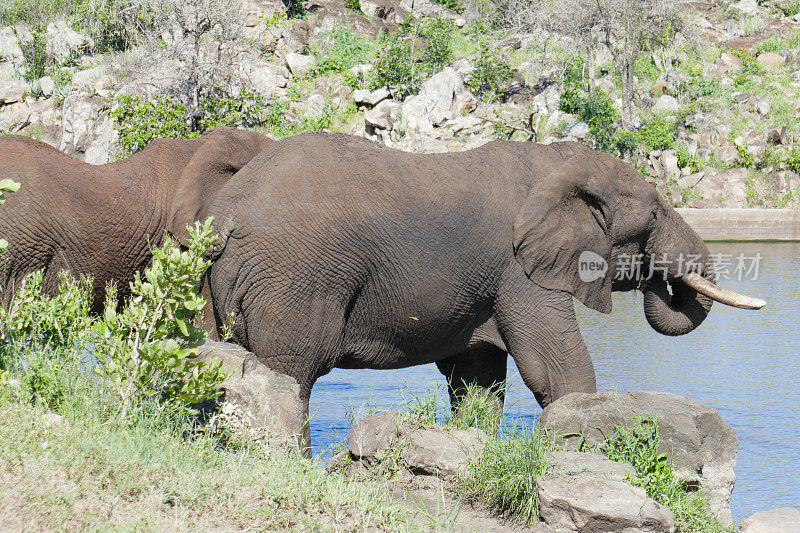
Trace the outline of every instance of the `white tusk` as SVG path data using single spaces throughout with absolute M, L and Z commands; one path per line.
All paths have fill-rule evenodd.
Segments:
M 760 309 L 765 306 L 766 302 L 764 300 L 740 294 L 720 287 L 715 284 L 710 282 L 696 273 L 690 273 L 679 280 L 683 283 L 700 293 L 705 295 L 714 300 L 723 304 L 744 309 Z

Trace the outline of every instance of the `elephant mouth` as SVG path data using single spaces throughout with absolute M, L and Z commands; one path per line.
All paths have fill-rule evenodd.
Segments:
M 749 296 L 725 289 L 706 279 L 696 273 L 692 272 L 684 276 L 680 281 L 685 285 L 717 302 L 730 306 L 745 309 L 754 310 L 763 308 L 766 303 L 764 300 Z
M 696 328 L 704 321 L 714 301 L 727 305 L 745 309 L 759 309 L 766 304 L 763 300 L 740 294 L 720 287 L 714 283 L 715 275 L 708 271 L 705 276 L 695 273 L 689 273 L 679 277 L 667 279 L 649 279 L 643 289 L 644 300 L 643 304 L 646 318 L 653 329 L 662 334 L 670 336 L 682 335 L 690 332 Z

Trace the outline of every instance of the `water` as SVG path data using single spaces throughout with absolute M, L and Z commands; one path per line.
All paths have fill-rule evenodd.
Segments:
M 581 329 L 595 365 L 599 390 L 653 390 L 682 394 L 717 409 L 724 420 L 735 429 L 740 441 L 736 470 L 737 480 L 731 504 L 734 519 L 741 520 L 756 511 L 787 506 L 800 507 L 800 336 L 800 243 L 710 243 L 711 252 L 749 255 L 761 252 L 759 279 L 721 281 L 725 287 L 768 300 L 764 310 L 748 312 L 716 304 L 702 326 L 686 336 L 670 338 L 654 333 L 643 318 L 641 293 L 614 293 L 614 313 L 605 316 L 577 305 Z M 315 453 L 323 453 L 330 444 L 345 439 L 349 428 L 349 415 L 370 406 L 375 409 L 394 409 L 413 394 L 423 395 L 426 390 L 438 387 L 444 405 L 448 401 L 443 378 L 433 364 L 398 370 L 336 370 L 316 383 L 311 399 L 312 437 Z M 510 389 L 506 406 L 506 418 L 533 425 L 540 410 L 529 390 L 524 386 L 513 362 L 509 357 Z

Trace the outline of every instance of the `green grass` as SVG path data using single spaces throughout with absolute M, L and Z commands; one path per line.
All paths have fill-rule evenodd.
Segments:
M 4 0 L 0 6 L 0 25 L 4 26 L 8 25 L 12 25 L 20 22 L 30 24 L 38 24 L 46 22 L 60 16 L 68 15 L 74 13 L 87 0 Z

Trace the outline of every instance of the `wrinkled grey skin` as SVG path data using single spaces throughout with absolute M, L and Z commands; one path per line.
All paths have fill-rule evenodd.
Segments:
M 13 135 L 0 137 L 0 176 L 21 182 L 21 189 L 8 197 L 0 212 L 0 233 L 9 243 L 8 253 L 0 257 L 0 304 L 6 305 L 27 274 L 40 269 L 45 269 L 45 290 L 50 293 L 56 289 L 60 270 L 68 270 L 76 277 L 93 276 L 94 311 L 98 312 L 103 304 L 106 283 L 114 281 L 119 288 L 121 297 L 126 296 L 134 273 L 149 265 L 151 246 L 160 245 L 167 227 L 176 227 L 179 235 L 186 235 L 185 224 L 203 216 L 198 210 L 179 210 L 174 204 L 176 199 L 199 206 L 199 197 L 213 197 L 229 178 L 270 142 L 265 136 L 250 131 L 218 128 L 197 139 L 161 139 L 153 141 L 142 151 L 119 162 L 96 166 L 81 162 L 40 141 Z
M 611 312 L 611 290 L 644 289 L 646 317 L 660 333 L 675 335 L 688 332 L 704 320 L 712 301 L 681 285 L 678 272 L 668 273 L 675 296 L 670 298 L 666 282 L 614 281 L 614 266 L 604 277 L 588 283 L 580 281 L 577 264 L 580 253 L 590 249 L 614 265 L 622 254 L 697 254 L 707 259 L 708 251 L 700 238 L 630 165 L 572 142 L 547 146 L 497 141 L 467 152 L 431 155 L 402 153 L 345 135 L 308 134 L 272 143 L 229 181 L 207 210 L 215 216 L 220 239 L 208 277 L 218 325 L 227 314 L 234 318 L 234 340 L 253 352 L 269 366 L 298 380 L 306 407 L 314 381 L 335 367 L 388 369 L 435 362 L 456 388 L 465 381 L 487 388 L 505 379 L 507 353 L 513 357 L 524 381 L 542 406 L 572 391 L 596 391 L 594 368 L 576 322 L 572 296 L 598 311 Z M 713 273 L 702 267 L 700 273 L 713 280 Z

